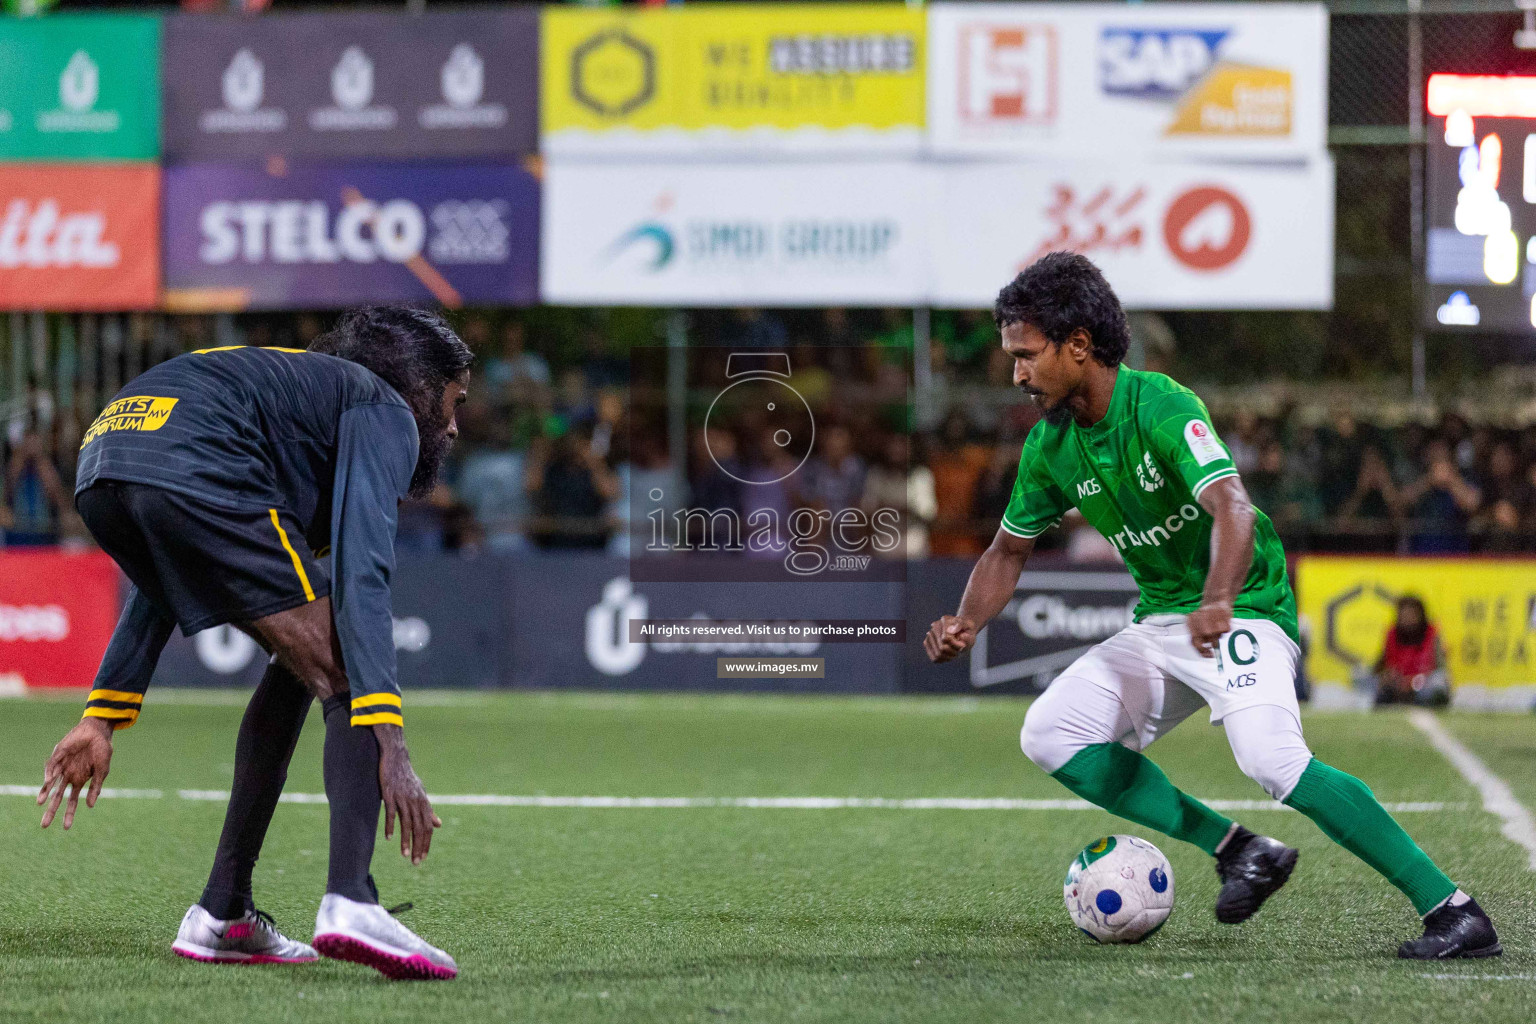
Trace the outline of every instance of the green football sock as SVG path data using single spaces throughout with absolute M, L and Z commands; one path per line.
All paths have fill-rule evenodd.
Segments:
M 1177 789 L 1154 763 L 1139 753 L 1118 744 L 1107 743 L 1087 746 L 1051 775 L 1075 794 L 1119 816 L 1177 839 L 1187 841 L 1213 855 L 1233 824 L 1230 820 Z
M 1285 803 L 1308 816 L 1330 838 L 1368 864 L 1409 897 L 1421 917 L 1456 892 L 1456 885 L 1445 875 L 1380 804 L 1365 783 L 1313 757 Z

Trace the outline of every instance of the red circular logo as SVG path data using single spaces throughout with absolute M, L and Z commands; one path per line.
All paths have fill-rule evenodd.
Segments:
M 1180 195 L 1169 206 L 1163 225 L 1166 244 L 1176 259 L 1187 267 L 1199 271 L 1213 271 L 1225 268 L 1237 260 L 1245 251 L 1251 236 L 1251 218 L 1243 203 L 1229 191 L 1216 186 L 1198 186 Z
M 1204 424 L 1197 421 L 1190 425 L 1191 432 L 1195 437 L 1200 438 L 1205 437 L 1207 432 Z

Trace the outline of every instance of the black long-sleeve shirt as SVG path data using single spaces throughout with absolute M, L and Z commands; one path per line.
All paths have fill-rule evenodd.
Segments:
M 333 616 L 353 702 L 353 724 L 401 723 L 390 597 L 398 503 L 407 493 L 418 455 L 418 429 L 409 407 L 394 389 L 360 364 L 304 350 L 236 346 L 197 351 L 159 364 L 124 387 L 118 399 L 151 394 L 162 404 L 141 414 L 161 419 L 158 426 L 114 429 L 105 414 L 86 435 L 79 460 L 76 494 L 103 478 L 143 484 L 178 492 L 218 507 L 259 512 L 278 507 L 295 516 L 312 551 L 329 549 Z M 174 624 L 132 588 L 92 689 L 141 700 Z

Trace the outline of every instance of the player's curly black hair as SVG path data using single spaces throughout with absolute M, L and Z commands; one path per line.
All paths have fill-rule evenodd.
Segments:
M 1130 336 L 1125 314 L 1114 292 L 1097 266 L 1081 254 L 1058 250 L 1040 258 L 1001 289 L 994 306 L 994 318 L 999 329 L 1018 322 L 1033 326 L 1058 346 L 1077 328 L 1084 328 L 1091 337 L 1093 358 L 1109 368 L 1120 364 L 1129 348 Z
M 444 389 L 471 365 L 473 354 L 442 316 L 428 310 L 403 306 L 360 307 L 344 313 L 331 331 L 316 338 L 308 349 L 356 362 L 378 375 L 404 398 L 419 421 L 437 416 Z

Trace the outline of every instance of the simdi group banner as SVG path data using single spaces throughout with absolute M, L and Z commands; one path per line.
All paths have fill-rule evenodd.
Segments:
M 276 161 L 271 164 L 225 163 L 171 165 L 165 172 L 165 303 L 171 309 L 328 308 L 367 302 L 437 302 L 453 308 L 465 304 L 529 304 L 537 301 L 539 207 L 537 179 L 519 165 L 460 163 L 311 163 Z
M 988 307 L 1003 284 L 1046 252 L 1068 248 L 1094 259 L 1127 307 L 1150 309 L 1327 309 L 1333 305 L 1333 162 L 1324 155 L 1300 166 L 1280 167 L 1105 160 L 953 165 L 939 169 L 932 203 L 933 305 L 963 308 Z
M 324 158 L 403 158 L 514 157 L 537 150 L 538 12 L 530 6 L 408 14 L 404 12 L 328 13 L 226 17 L 200 14 L 166 18 L 165 150 L 171 160 L 203 160 L 282 155 Z
M 0 18 L 0 160 L 153 160 L 160 155 L 160 17 L 136 15 L 50 15 L 45 18 Z
M 1321 154 L 1325 150 L 1328 34 L 1327 12 L 1322 4 L 1121 4 L 939 3 L 929 7 L 928 126 L 930 149 L 939 154 L 1027 154 L 1045 157 L 1136 151 L 1178 155 L 1295 159 Z
M 753 151 L 768 153 L 837 151 L 855 154 L 915 152 L 921 147 L 924 112 L 925 16 L 921 8 L 894 4 L 714 4 L 631 11 L 546 9 L 542 19 L 541 94 L 543 152 L 553 155 L 655 154 L 668 155 Z
M 0 163 L 0 309 L 65 311 L 151 309 L 159 302 L 160 266 L 159 227 L 160 203 L 160 169 L 153 163 L 96 164 Z
M 1099 263 L 1127 306 L 1142 308 L 1328 308 L 1332 300 L 1333 165 L 1324 157 L 1304 165 L 1275 168 L 1103 161 L 951 164 L 894 161 L 739 165 L 549 161 L 544 184 L 542 295 L 546 302 L 581 304 L 929 304 L 962 308 L 989 307 L 999 288 L 1040 255 L 1059 248 L 1082 252 Z
M 1447 558 L 1379 558 L 1303 556 L 1296 567 L 1299 610 L 1311 628 L 1307 670 L 1315 688 L 1349 688 L 1357 672 L 1371 669 L 1383 650 L 1386 634 L 1395 619 L 1395 600 L 1409 594 L 1420 597 L 1443 642 L 1456 705 L 1529 710 L 1536 698 L 1536 560 Z
M 552 162 L 546 165 L 541 289 L 544 302 L 572 304 L 687 304 L 704 305 L 854 303 L 907 304 L 927 291 L 929 174 L 920 164 L 894 161 L 765 165 L 584 163 Z

